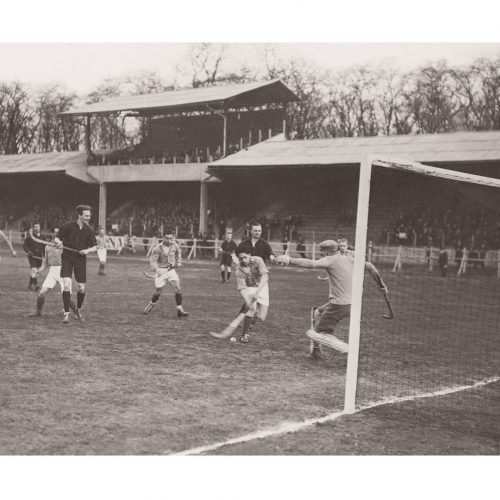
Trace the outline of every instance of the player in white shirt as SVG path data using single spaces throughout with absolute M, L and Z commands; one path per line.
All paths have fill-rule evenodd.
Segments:
M 47 268 L 48 272 L 43 283 L 40 291 L 37 296 L 36 311 L 28 316 L 32 317 L 41 316 L 46 294 L 58 284 L 62 293 L 64 290 L 64 282 L 60 275 L 61 271 L 61 261 L 62 249 L 51 245 L 45 245 L 44 256 L 38 274 L 40 274 Z M 51 242 L 59 244 L 60 240 L 57 238 L 58 228 L 54 228 Z M 70 299 L 70 307 L 73 312 L 76 313 L 76 304 Z M 70 294 L 71 292 L 71 283 L 70 285 Z
M 106 275 L 104 271 L 107 258 L 107 243 L 108 239 L 105 233 L 104 228 L 100 228 L 98 235 L 96 236 L 97 244 L 97 255 L 100 263 L 99 266 L 99 270 L 98 275 L 102 276 Z
M 354 256 L 353 252 L 342 255 L 339 251 L 339 244 L 333 240 L 327 240 L 320 243 L 320 252 L 323 257 L 318 260 L 313 260 L 301 258 L 292 258 L 284 254 L 276 258 L 276 263 L 286 265 L 295 265 L 302 268 L 321 269 L 327 271 L 329 282 L 329 302 L 317 308 L 313 308 L 314 314 L 312 328 L 305 333 L 311 340 L 311 347 L 310 352 L 313 358 L 318 358 L 321 352 L 320 344 L 336 349 L 346 354 L 349 346 L 334 335 L 336 325 L 343 319 L 350 316 L 350 310 L 352 295 L 352 280 L 354 268 Z M 372 276 L 382 292 L 387 293 L 387 288 L 374 265 L 366 261 L 365 268 Z
M 182 302 L 182 296 L 179 277 L 176 270 L 182 266 L 182 261 L 181 250 L 179 246 L 176 242 L 173 233 L 170 231 L 165 234 L 162 242 L 156 245 L 152 250 L 150 256 L 150 265 L 152 269 L 156 273 L 155 282 L 156 291 L 153 295 L 151 300 L 144 310 L 144 314 L 148 314 L 154 307 L 159 299 L 164 286 L 169 282 L 175 293 L 175 298 L 177 309 L 177 317 L 183 318 L 190 315 L 183 309 Z

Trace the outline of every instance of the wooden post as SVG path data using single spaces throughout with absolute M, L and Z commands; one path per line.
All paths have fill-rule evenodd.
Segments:
M 271 138 L 272 136 L 272 130 L 270 127 L 268 130 L 268 138 Z
M 223 159 L 226 155 L 227 145 L 227 118 L 225 114 L 223 116 L 223 140 L 222 151 L 222 155 Z
M 206 233 L 207 229 L 207 221 L 208 199 L 208 184 L 202 181 L 200 184 L 200 201 L 199 224 L 199 230 L 198 232 L 202 234 Z
M 262 132 L 260 128 L 258 131 L 258 142 L 260 143 L 262 140 Z
M 99 182 L 99 214 L 98 216 L 99 226 L 106 230 L 106 215 L 107 193 L 107 184 L 103 182 Z
M 358 199 L 355 242 L 355 250 L 351 312 L 350 316 L 349 339 L 346 379 L 346 384 L 344 408 L 344 412 L 350 414 L 355 413 L 355 406 L 358 375 L 359 348 L 361 319 L 362 301 L 365 267 L 365 254 L 367 235 L 370 188 L 372 164 L 371 158 L 367 157 L 360 165 L 360 175 L 358 193 Z
M 284 136 L 285 140 L 286 138 L 286 121 L 287 120 L 283 119 L 282 124 L 282 132 Z

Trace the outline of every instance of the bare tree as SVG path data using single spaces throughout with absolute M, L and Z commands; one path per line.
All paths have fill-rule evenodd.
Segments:
M 450 69 L 444 60 L 422 68 L 412 75 L 415 82 L 415 88 L 413 93 L 409 97 L 411 101 L 413 109 L 413 113 L 417 132 L 434 133 L 451 131 L 455 129 L 454 117 L 459 112 L 460 104 L 456 98 L 455 83 L 450 72 Z
M 0 84 L 0 151 L 4 154 L 14 154 L 30 152 L 34 136 L 34 131 L 39 120 L 28 89 L 21 82 L 16 82 L 9 84 Z
M 379 123 L 377 117 L 375 94 L 377 80 L 375 74 L 369 69 L 365 67 L 356 67 L 341 71 L 328 77 L 328 93 L 326 101 L 324 119 L 324 129 L 329 137 L 345 137 L 378 135 L 379 129 Z
M 71 108 L 76 98 L 76 94 L 67 92 L 65 88 L 56 85 L 48 88 L 42 89 L 35 97 L 36 112 L 39 119 L 35 132 L 34 137 L 33 151 L 43 152 L 56 151 L 71 151 L 78 150 L 81 142 L 81 125 L 72 119 L 65 119 L 61 120 L 58 114 Z

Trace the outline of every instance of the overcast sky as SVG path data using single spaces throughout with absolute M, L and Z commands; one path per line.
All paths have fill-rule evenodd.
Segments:
M 35 85 L 41 85 L 57 82 L 64 83 L 67 87 L 80 93 L 87 93 L 106 78 L 148 70 L 154 71 L 167 79 L 173 75 L 175 66 L 184 62 L 190 44 L 174 43 L 86 43 L 27 43 L 2 43 L 0 47 L 0 81 L 20 80 Z M 289 43 L 274 45 L 278 54 L 284 58 L 299 57 L 312 62 L 325 69 L 336 69 L 358 64 L 388 64 L 405 69 L 411 69 L 429 62 L 445 58 L 451 65 L 464 65 L 479 57 L 488 57 L 500 55 L 500 43 L 465 44 L 408 43 L 404 44 L 392 43 Z M 227 44 L 228 67 L 238 68 L 242 62 L 258 64 L 261 60 L 265 43 L 244 44 Z

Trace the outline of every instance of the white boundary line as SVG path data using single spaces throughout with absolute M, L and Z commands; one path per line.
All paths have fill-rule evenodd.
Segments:
M 307 427 L 336 420 L 341 417 L 348 414 L 342 411 L 338 411 L 322 417 L 308 419 L 302 422 L 286 422 L 272 428 L 257 431 L 224 441 L 189 449 L 179 452 L 170 455 L 177 456 L 197 455 L 217 449 L 221 447 L 250 441 L 260 439 L 282 435 L 299 431 Z M 471 384 L 452 387 L 447 387 L 434 392 L 425 393 L 402 397 L 395 397 L 381 400 L 377 402 L 369 403 L 356 409 L 355 414 L 375 407 L 426 398 L 441 396 L 476 388 L 500 381 L 500 377 L 492 377 Z

